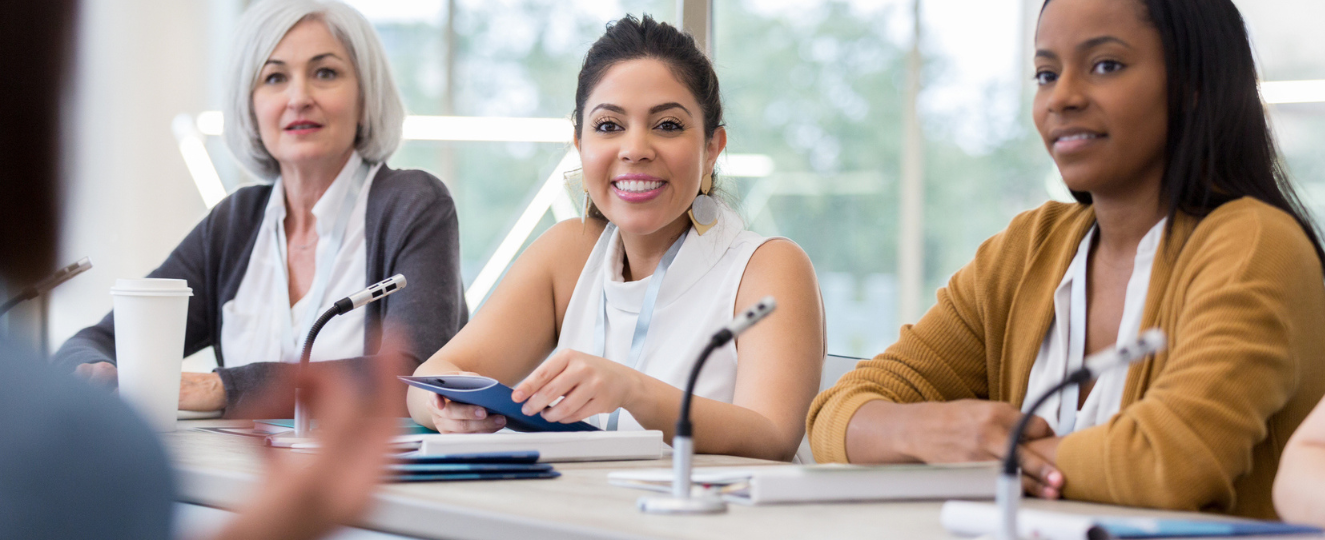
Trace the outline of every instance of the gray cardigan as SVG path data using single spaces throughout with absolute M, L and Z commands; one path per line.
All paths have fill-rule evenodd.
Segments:
M 401 351 L 417 365 L 448 342 L 468 320 L 460 270 L 458 228 L 454 202 L 444 184 L 428 173 L 415 170 L 392 170 L 384 165 L 374 178 L 367 203 L 365 236 L 367 257 L 366 286 L 399 273 L 408 279 L 407 289 L 365 307 L 365 352 L 377 352 L 384 327 L 407 340 Z M 295 365 L 276 362 L 260 362 L 232 368 L 226 367 L 221 341 L 222 306 L 235 297 L 246 271 L 273 185 L 260 185 L 240 189 L 216 206 L 148 277 L 185 279 L 194 292 L 189 304 L 184 356 L 213 346 L 227 397 L 227 415 L 243 406 L 268 381 L 293 369 Z M 71 338 L 56 352 L 53 361 L 67 372 L 84 363 L 115 362 L 113 313 L 106 315 L 99 324 L 83 329 Z M 361 371 L 371 356 L 317 363 L 317 365 L 347 365 Z M 292 403 L 292 396 L 284 396 L 283 402 Z

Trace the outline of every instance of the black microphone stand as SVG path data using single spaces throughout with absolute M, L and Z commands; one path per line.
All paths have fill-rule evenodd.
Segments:
M 671 497 L 645 497 L 638 501 L 639 510 L 649 513 L 675 514 L 718 513 L 725 512 L 727 507 L 725 502 L 715 497 L 691 497 L 691 480 L 693 453 L 693 427 L 690 417 L 691 404 L 698 377 L 709 356 L 716 350 L 731 341 L 740 333 L 761 320 L 775 309 L 776 301 L 771 296 L 764 298 L 736 318 L 733 323 L 715 333 L 699 355 L 690 372 L 684 392 L 672 442 L 674 478 Z
M 84 257 L 75 263 L 59 269 L 51 276 L 35 284 L 23 289 L 16 295 L 0 305 L 0 316 L 4 315 L 20 303 L 33 299 L 93 267 L 88 258 Z
M 1015 540 L 1019 538 L 1017 515 L 1022 494 L 1019 452 L 1019 445 L 1026 428 L 1038 409 L 1051 397 L 1069 386 L 1082 384 L 1095 378 L 1107 370 L 1127 365 L 1164 349 L 1166 342 L 1166 335 L 1161 330 L 1153 329 L 1142 334 L 1135 343 L 1098 353 L 1083 361 L 1083 367 L 1077 369 L 1036 399 L 1017 422 L 1009 435 L 1008 446 L 997 481 L 996 502 L 1001 517 L 996 539 L 1001 540 Z
M 314 342 L 321 329 L 334 317 L 379 300 L 405 287 L 406 283 L 404 276 L 398 274 L 373 285 L 364 290 L 338 300 L 314 322 L 305 341 L 297 370 L 303 371 L 309 362 Z M 311 417 L 301 396 L 302 384 L 299 377 L 296 377 L 294 423 L 296 440 L 311 436 Z

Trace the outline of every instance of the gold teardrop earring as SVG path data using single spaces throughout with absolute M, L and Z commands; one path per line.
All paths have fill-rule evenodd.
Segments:
M 688 215 L 697 233 L 702 236 L 717 224 L 719 213 L 718 205 L 714 198 L 708 195 L 712 188 L 713 176 L 711 173 L 702 179 L 700 189 L 700 194 L 695 197 Z
M 583 178 L 582 169 L 575 169 L 573 170 L 564 172 L 563 175 L 569 190 L 576 183 L 580 184 L 579 188 L 583 191 L 584 199 L 584 206 L 581 219 L 583 225 L 586 221 L 589 213 L 591 201 L 587 188 L 583 186 Z

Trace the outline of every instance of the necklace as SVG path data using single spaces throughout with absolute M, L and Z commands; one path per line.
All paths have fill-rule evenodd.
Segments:
M 289 245 L 290 249 L 299 250 L 305 250 L 317 246 L 317 239 L 307 244 L 299 245 Z

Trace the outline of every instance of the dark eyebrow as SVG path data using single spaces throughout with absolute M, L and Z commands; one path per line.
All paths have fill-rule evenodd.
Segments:
M 687 108 L 680 104 L 675 102 L 670 102 L 651 107 L 648 114 L 652 115 L 664 111 L 676 108 L 680 109 L 688 115 L 693 116 Z
M 1114 43 L 1128 48 L 1132 48 L 1128 43 L 1121 39 L 1113 36 L 1101 36 L 1085 41 L 1077 46 L 1077 51 L 1086 51 L 1108 43 Z
M 1078 45 L 1076 49 L 1082 52 L 1090 50 L 1105 44 L 1112 43 L 1120 45 L 1129 48 L 1133 48 L 1128 43 L 1121 39 L 1113 36 L 1100 36 L 1086 41 Z M 1058 56 L 1051 51 L 1044 49 L 1038 49 L 1035 54 L 1035 58 L 1042 58 L 1050 60 L 1057 60 Z
M 626 112 L 623 108 L 616 105 L 611 104 L 607 103 L 603 103 L 596 106 L 592 109 L 590 111 L 591 114 L 599 109 L 603 109 L 620 114 L 626 114 Z

